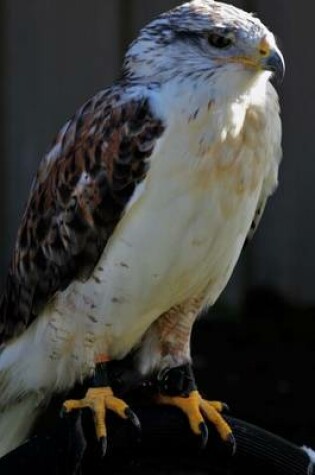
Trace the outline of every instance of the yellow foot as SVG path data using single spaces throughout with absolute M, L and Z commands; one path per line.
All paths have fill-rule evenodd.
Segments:
M 96 435 L 101 445 L 103 455 L 105 455 L 107 446 L 106 410 L 114 412 L 123 419 L 128 419 L 135 425 L 137 429 L 140 429 L 140 422 L 136 415 L 128 406 L 124 401 L 115 397 L 110 387 L 101 387 L 99 388 L 90 388 L 87 392 L 85 397 L 81 400 L 69 400 L 63 403 L 63 409 L 66 413 L 87 408 L 91 409 L 94 417 L 94 422 L 96 431 Z
M 197 435 L 201 437 L 203 447 L 206 446 L 208 439 L 208 431 L 205 419 L 209 421 L 214 425 L 222 440 L 230 445 L 231 445 L 233 453 L 235 452 L 235 440 L 231 429 L 224 419 L 221 414 L 227 407 L 225 404 L 217 401 L 207 401 L 202 398 L 198 391 L 192 391 L 188 397 L 176 397 L 159 394 L 157 397 L 157 403 L 159 404 L 175 406 L 185 413 L 188 419 L 192 431 Z

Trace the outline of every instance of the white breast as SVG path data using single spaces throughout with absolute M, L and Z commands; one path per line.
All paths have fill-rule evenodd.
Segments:
M 213 136 L 217 118 L 214 104 L 207 105 L 186 120 L 173 121 L 160 141 L 151 159 L 150 172 L 114 233 L 94 273 L 88 282 L 72 284 L 58 299 L 56 308 L 64 316 L 66 312 L 76 324 L 76 334 L 80 320 L 86 345 L 92 347 L 98 346 L 116 358 L 127 352 L 135 345 L 154 320 L 171 307 L 202 292 L 206 292 L 206 301 L 211 304 L 215 301 L 225 286 L 239 256 L 254 215 L 263 184 L 273 159 L 266 145 L 268 130 L 263 109 L 256 107 L 247 108 L 242 104 L 229 109 L 231 128 L 226 130 L 224 136 Z
M 275 93 L 270 89 L 266 104 L 236 103 L 225 110 L 215 104 L 205 102 L 205 106 L 175 115 L 170 104 L 167 131 L 160 140 L 151 158 L 150 171 L 145 181 L 137 190 L 106 248 L 91 278 L 86 282 L 75 282 L 57 296 L 53 303 L 16 343 L 8 347 L 2 360 L 6 368 L 19 359 L 19 380 L 24 391 L 47 386 L 59 390 L 68 388 L 78 379 L 87 374 L 94 363 L 95 353 L 102 352 L 113 358 L 120 358 L 136 345 L 152 322 L 172 306 L 201 293 L 205 294 L 205 303 L 213 304 L 225 286 L 237 261 L 253 218 L 261 194 L 268 195 L 276 181 L 279 158 L 281 130 Z

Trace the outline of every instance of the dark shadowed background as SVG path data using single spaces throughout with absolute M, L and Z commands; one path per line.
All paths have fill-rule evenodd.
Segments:
M 315 4 L 313 0 L 230 0 L 233 4 L 254 12 L 276 33 L 286 59 L 287 71 L 285 82 L 279 88 L 283 112 L 284 132 L 284 160 L 281 170 L 279 190 L 270 202 L 255 239 L 246 249 L 230 284 L 212 314 L 215 318 L 205 318 L 196 329 L 193 348 L 201 387 L 212 397 L 227 399 L 237 415 L 298 441 L 315 445 L 314 365 L 315 269 L 315 160 L 313 148 L 315 128 L 313 111 L 315 93 L 314 30 Z M 1 0 L 0 5 L 0 223 L 0 283 L 3 283 L 17 228 L 33 175 L 41 157 L 56 132 L 87 98 L 113 81 L 117 75 L 125 47 L 141 27 L 158 13 L 179 4 L 179 0 Z

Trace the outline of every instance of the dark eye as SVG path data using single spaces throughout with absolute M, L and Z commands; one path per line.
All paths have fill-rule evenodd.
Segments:
M 226 36 L 225 36 L 218 34 L 213 33 L 208 36 L 208 41 L 210 45 L 214 47 L 219 49 L 223 49 L 227 48 L 232 45 L 232 39 Z

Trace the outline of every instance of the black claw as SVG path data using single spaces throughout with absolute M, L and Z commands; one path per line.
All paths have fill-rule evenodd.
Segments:
M 203 449 L 207 446 L 208 440 L 208 430 L 207 426 L 205 422 L 201 422 L 199 426 L 200 431 L 201 443 L 201 448 Z
M 63 407 L 62 407 L 59 412 L 59 416 L 61 419 L 68 418 L 69 418 L 75 414 L 78 414 L 82 411 L 68 411 Z
M 230 408 L 228 404 L 224 403 L 222 403 L 223 411 L 224 412 L 230 412 Z
M 138 431 L 141 431 L 141 425 L 140 421 L 135 413 L 129 408 L 128 407 L 125 411 L 125 414 L 126 416 Z
M 101 437 L 99 440 L 99 444 L 102 458 L 105 457 L 107 450 L 107 437 Z
M 234 456 L 236 454 L 237 446 L 235 438 L 233 434 L 231 433 L 228 438 L 226 442 L 228 448 L 231 454 L 231 456 Z

